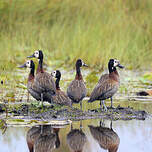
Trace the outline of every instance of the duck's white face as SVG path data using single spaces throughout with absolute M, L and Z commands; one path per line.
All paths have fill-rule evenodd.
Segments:
M 26 67 L 30 68 L 31 66 L 31 61 L 29 59 L 26 63 Z
M 81 62 L 82 66 L 88 67 L 87 63 L 86 65 L 85 63 L 81 58 Z
M 81 62 L 82 66 L 85 65 L 85 64 L 81 58 Z
M 116 67 L 120 64 L 120 61 L 115 59 L 114 58 L 114 62 L 113 66 Z
M 34 57 L 37 58 L 39 58 L 39 51 L 35 51 L 34 53 Z
M 52 77 L 54 77 L 55 79 L 56 75 L 56 71 L 52 71 L 54 72 L 51 72 Z

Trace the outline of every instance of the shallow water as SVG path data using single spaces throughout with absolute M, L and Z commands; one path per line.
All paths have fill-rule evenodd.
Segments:
M 112 127 L 113 131 L 117 134 L 119 139 L 120 139 L 120 143 L 118 147 L 118 152 L 151 152 L 152 150 L 152 145 L 151 147 L 152 139 L 152 118 L 147 118 L 149 119 L 139 121 L 135 120 L 125 121 L 120 120 L 116 121 L 112 121 Z M 1 151 L 4 152 L 28 152 L 28 148 L 26 139 L 27 133 L 31 128 L 32 127 L 8 127 L 5 133 L 6 134 L 1 135 L 0 138 L 0 143 Z M 99 141 L 93 137 L 95 135 L 92 135 L 88 126 L 88 125 L 92 125 L 96 127 L 100 125 L 100 121 L 107 127 L 109 128 L 110 126 L 111 121 L 109 120 L 100 120 L 85 120 L 81 122 L 82 124 L 82 130 L 85 135 L 87 140 L 86 141 L 82 147 L 83 147 L 83 152 L 99 152 L 106 151 L 99 145 Z M 68 144 L 67 143 L 67 134 L 71 131 L 71 127 L 72 126 L 68 125 L 63 128 L 60 128 L 58 133 L 60 142 L 59 146 L 57 149 L 53 149 L 52 151 L 57 152 L 70 152 L 70 149 Z M 72 123 L 73 129 L 80 129 L 80 122 L 78 121 Z M 42 129 L 42 134 L 45 129 Z M 80 138 L 79 139 L 75 142 L 79 142 Z M 74 141 L 77 138 L 73 138 Z
M 120 143 L 118 147 L 118 152 L 152 152 L 152 145 L 151 147 L 152 140 L 152 118 L 150 117 L 145 120 L 132 120 L 124 121 L 122 120 L 112 121 L 112 126 L 113 130 L 117 135 L 115 141 L 120 139 Z M 119 105 L 126 107 L 130 106 L 137 110 L 144 110 L 152 115 L 152 97 L 138 98 L 134 95 L 136 91 L 151 88 L 151 84 L 147 81 L 140 78 L 141 74 L 137 72 L 125 71 L 119 71 L 121 80 L 121 84 L 120 88 L 118 92 L 114 98 L 114 106 L 116 107 Z M 22 127 L 20 126 L 16 127 L 12 126 L 8 126 L 6 131 L 3 135 L 1 130 L 0 141 L 0 145 L 1 149 L 0 152 L 29 152 L 28 148 L 26 138 L 28 130 L 32 127 Z M 12 78 L 5 81 L 4 85 L 0 89 L 1 96 L 4 99 L 0 101 L 7 100 L 9 103 L 14 102 L 25 102 L 27 97 L 26 92 L 25 86 L 27 77 L 27 73 L 17 69 L 17 77 L 12 74 Z M 82 125 L 82 130 L 86 137 L 86 141 L 83 147 L 83 152 L 97 152 L 108 151 L 101 148 L 104 146 L 95 139 L 95 135 L 92 135 L 88 126 L 89 125 L 98 126 L 100 125 L 100 121 L 105 122 L 101 124 L 109 128 L 110 126 L 111 120 L 89 119 L 91 120 L 85 120 L 81 121 Z M 66 126 L 59 129 L 59 133 L 60 145 L 59 142 L 56 150 L 55 145 L 51 151 L 58 152 L 69 152 L 71 151 L 68 144 L 67 139 L 67 135 L 71 129 L 71 124 Z M 74 72 L 70 71 L 66 75 L 67 71 L 62 70 L 63 75 L 61 83 L 61 87 L 65 92 L 67 85 L 71 80 L 74 76 Z M 99 108 L 99 101 L 88 104 L 85 99 L 83 102 L 83 110 L 86 111 L 89 109 Z M 80 121 L 73 121 L 72 123 L 73 129 L 77 128 L 78 130 L 80 127 Z M 95 85 L 95 82 L 87 84 L 89 93 Z M 90 71 L 83 71 L 85 78 Z M 109 107 L 110 103 L 109 100 L 105 102 Z M 73 105 L 78 108 L 81 107 L 77 104 Z M 98 78 L 101 74 L 97 74 Z M 53 144 L 55 142 L 50 140 Z M 104 141 L 103 137 L 101 141 Z M 32 98 L 29 99 L 33 100 Z M 23 75 L 23 77 L 20 76 Z

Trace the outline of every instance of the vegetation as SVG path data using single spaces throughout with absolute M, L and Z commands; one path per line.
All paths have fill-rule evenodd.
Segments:
M 106 68 L 109 58 L 117 58 L 125 65 L 129 68 L 137 68 L 141 67 L 145 68 L 152 64 L 151 60 L 152 56 L 152 47 L 151 43 L 152 39 L 152 7 L 152 0 L 128 0 L 124 1 L 100 0 L 75 0 L 77 1 L 69 0 L 26 0 L 0 0 L 0 52 L 1 56 L 0 63 L 0 71 L 16 68 L 16 64 L 23 63 L 27 55 L 30 55 L 34 50 L 39 49 L 44 50 L 47 64 L 51 64 L 59 66 L 70 65 L 78 58 L 84 59 L 91 67 L 101 69 Z
M 44 50 L 45 58 L 44 62 L 48 64 L 53 69 L 59 68 L 62 72 L 62 67 L 65 68 L 73 68 L 77 58 L 82 58 L 89 66 L 89 70 L 83 73 L 88 90 L 88 96 L 98 80 L 98 72 L 107 67 L 108 58 L 118 58 L 126 68 L 133 69 L 144 68 L 142 69 L 150 68 L 152 65 L 151 59 L 152 59 L 152 12 L 152 0 L 127 0 L 123 1 L 117 0 L 118 1 L 106 0 L 75 0 L 77 1 L 69 0 L 1 0 L 0 3 L 0 83 L 0 95 L 7 101 L 13 102 L 16 101 L 21 101 L 27 98 L 26 93 L 27 73 L 23 70 L 19 70 L 17 66 L 24 63 L 27 56 L 31 55 L 35 50 L 40 49 Z M 74 73 L 70 73 L 70 77 L 66 77 L 70 72 L 64 72 L 61 83 L 63 90 L 66 90 L 69 81 L 74 78 Z M 148 78 L 144 75 L 144 79 Z M 121 91 L 124 91 L 123 86 Z

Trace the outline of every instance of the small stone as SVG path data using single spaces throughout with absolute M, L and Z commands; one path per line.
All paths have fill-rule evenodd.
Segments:
M 1 80 L 1 84 L 3 85 L 3 80 Z

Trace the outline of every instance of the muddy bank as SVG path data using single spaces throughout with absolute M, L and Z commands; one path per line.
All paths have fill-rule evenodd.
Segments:
M 122 120 L 133 120 L 131 119 L 145 120 L 148 116 L 149 115 L 146 111 L 142 110 L 136 110 L 131 107 L 123 107 L 119 106 L 115 108 L 111 109 L 112 108 L 108 107 L 108 112 L 106 112 L 100 109 L 88 109 L 88 111 L 81 111 L 80 109 L 68 107 L 67 106 L 51 105 L 46 105 L 42 106 L 37 104 L 12 104 L 14 105 L 1 104 L 0 107 L 0 119 L 4 119 L 13 124 L 12 120 L 19 122 L 24 123 L 25 120 L 27 123 L 31 122 L 37 123 L 37 121 L 42 122 L 49 123 L 47 122 L 59 120 L 61 121 L 72 120 L 97 119 L 98 117 L 99 119 L 103 119 Z

